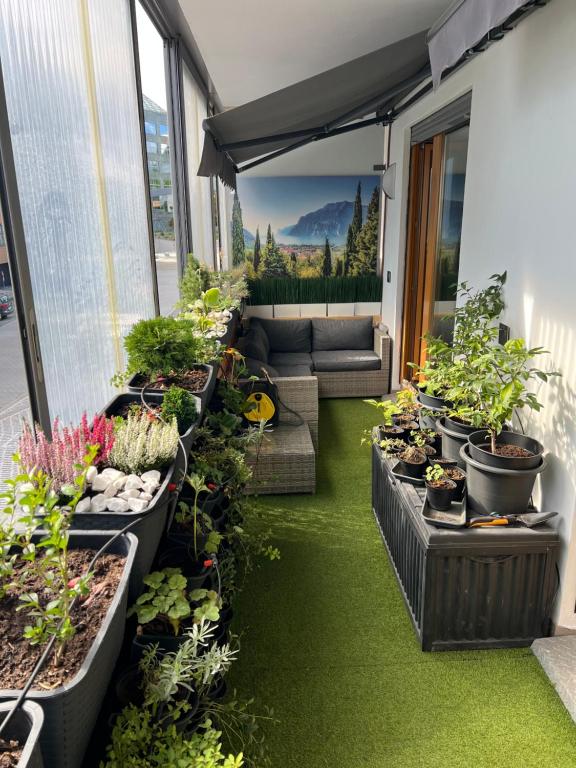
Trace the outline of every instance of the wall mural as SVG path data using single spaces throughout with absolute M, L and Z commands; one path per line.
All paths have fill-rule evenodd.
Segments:
M 232 213 L 232 260 L 234 268 L 245 264 L 249 278 L 288 277 L 309 278 L 320 277 L 376 274 L 380 199 L 380 176 L 364 176 L 242 177 L 238 177 L 238 191 L 235 195 Z

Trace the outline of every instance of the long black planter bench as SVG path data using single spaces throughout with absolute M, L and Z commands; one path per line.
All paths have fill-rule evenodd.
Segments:
M 372 500 L 373 510 L 418 638 L 423 651 L 529 646 L 535 638 L 549 635 L 550 615 L 557 585 L 556 560 L 560 542 L 555 530 L 546 523 L 536 528 L 506 527 L 449 530 L 430 526 L 421 515 L 426 489 L 396 479 L 390 472 L 396 461 L 384 458 L 378 446 L 372 446 Z

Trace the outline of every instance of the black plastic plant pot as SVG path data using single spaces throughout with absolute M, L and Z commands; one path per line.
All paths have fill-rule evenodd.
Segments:
M 444 469 L 453 467 L 457 467 L 457 463 L 456 459 L 448 458 L 444 456 L 428 456 L 428 462 L 429 466 L 434 466 L 436 463 Z
M 182 625 L 178 635 L 173 635 L 151 632 L 148 627 L 144 626 L 141 631 L 135 634 L 132 641 L 131 660 L 133 664 L 137 664 L 140 660 L 145 650 L 152 645 L 157 646 L 159 653 L 173 652 L 177 652 L 181 645 L 187 638 L 186 625 Z M 204 651 L 199 650 L 199 655 L 203 655 L 208 648 L 213 644 L 222 645 L 227 641 L 228 633 L 228 628 L 216 625 L 213 637 L 209 641 L 208 645 Z
M 449 429 L 453 432 L 468 436 L 477 431 L 478 431 L 478 427 L 473 426 L 451 417 L 445 414 L 444 419 L 444 423 L 447 429 Z
M 453 496 L 453 500 L 459 502 L 463 500 L 464 493 L 466 486 L 466 474 L 463 470 L 456 466 L 452 467 L 448 467 L 447 469 L 454 469 L 461 474 L 458 479 L 451 477 L 450 478 L 455 484 L 455 488 Z
M 507 469 L 490 466 L 477 461 L 470 456 L 470 447 L 467 442 L 461 449 L 461 456 L 466 465 L 467 485 L 467 497 L 469 508 L 479 514 L 522 514 L 527 510 L 537 475 L 546 468 L 546 458 L 542 457 L 541 462 L 537 467 L 523 470 Z
M 406 440 L 406 435 L 410 432 L 397 425 L 385 426 L 380 424 L 378 427 L 379 439 L 382 440 L 391 438 L 392 439 L 397 439 Z
M 496 438 L 496 446 L 511 445 L 529 452 L 530 456 L 507 456 L 492 453 L 491 448 L 490 434 L 484 430 L 479 430 L 470 435 L 468 439 L 470 457 L 484 464 L 505 469 L 533 469 L 539 466 L 545 447 L 535 439 L 515 432 L 503 431 Z
M 44 765 L 39 743 L 40 735 L 44 720 L 43 710 L 38 704 L 28 700 L 21 706 L 13 716 L 6 729 L 2 734 L 2 739 L 9 742 L 16 741 L 22 750 L 18 764 L 18 768 L 43 768 Z M 12 708 L 15 702 L 5 702 L 0 704 L 0 722 L 3 722 L 7 714 Z
M 124 569 L 117 591 L 85 660 L 73 679 L 51 690 L 31 689 L 26 698 L 42 706 L 45 720 L 40 737 L 40 744 L 45 768 L 82 768 L 85 752 L 95 725 L 122 645 L 127 608 L 129 580 L 139 541 L 131 534 L 123 534 L 106 549 L 108 553 L 125 557 Z M 110 539 L 110 532 L 70 532 L 70 549 L 99 549 Z M 0 692 L 0 701 L 13 700 L 21 691 L 3 688 Z
M 431 507 L 440 511 L 447 511 L 450 509 L 456 488 L 456 484 L 452 481 L 445 481 L 446 487 L 435 487 L 426 482 L 427 496 L 428 502 Z
M 426 408 L 435 409 L 444 409 L 448 406 L 448 402 L 443 398 L 426 394 L 422 388 L 418 387 L 417 399 L 420 403 L 420 404 Z
M 442 434 L 442 455 L 447 458 L 454 460 L 461 469 L 465 469 L 465 463 L 461 456 L 460 451 L 463 445 L 467 443 L 467 435 L 463 433 L 452 430 L 446 424 L 446 416 L 441 416 L 436 423 L 436 430 Z
M 210 514 L 214 508 L 222 505 L 226 498 L 222 487 L 218 487 L 209 492 L 201 491 L 198 496 L 198 508 L 203 512 Z M 180 494 L 180 500 L 189 506 L 193 507 L 195 498 L 194 491 L 189 485 L 185 483 Z
M 175 492 L 172 481 L 175 464 L 168 469 L 160 486 L 144 512 L 137 512 L 131 511 L 120 513 L 105 511 L 100 513 L 90 512 L 81 512 L 74 515 L 71 525 L 71 531 L 117 531 L 121 530 L 130 523 L 136 523 L 130 530 L 138 539 L 139 544 L 131 574 L 129 592 L 129 601 L 134 601 L 140 593 L 142 588 L 142 579 L 149 572 L 157 551 L 161 539 L 167 525 L 169 507 Z
M 221 700 L 226 696 L 227 690 L 227 685 L 226 681 L 223 676 L 219 675 L 214 678 L 214 680 L 207 691 L 206 698 L 212 701 L 217 701 Z
M 200 399 L 202 403 L 202 414 L 213 393 L 216 382 L 217 374 L 217 369 L 214 365 L 198 363 L 191 368 L 194 370 L 205 370 L 208 375 L 204 385 L 200 390 L 190 390 L 192 394 L 197 395 Z M 136 373 L 128 380 L 127 385 L 129 392 L 140 394 L 143 386 L 148 384 L 146 377 L 139 373 Z M 163 390 L 157 389 L 147 389 L 146 394 L 154 392 L 160 392 Z
M 425 469 L 427 465 L 427 460 L 425 459 L 418 463 L 407 462 L 399 458 L 400 473 L 410 477 L 417 478 L 421 478 L 424 474 Z

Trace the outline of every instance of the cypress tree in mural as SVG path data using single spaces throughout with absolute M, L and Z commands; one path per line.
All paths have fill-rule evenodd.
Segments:
M 237 266 L 244 262 L 245 258 L 245 249 L 244 232 L 241 207 L 237 192 L 235 192 L 234 197 L 232 211 L 232 260 L 233 266 Z
M 375 187 L 372 194 L 368 208 L 366 220 L 356 238 L 356 253 L 353 260 L 350 265 L 350 274 L 354 275 L 369 274 L 374 274 L 377 270 L 377 255 L 378 239 L 379 217 L 379 205 L 380 199 L 379 188 Z
M 266 244 L 263 252 L 262 265 L 262 276 L 267 278 L 272 277 L 281 277 L 288 276 L 288 272 L 286 262 L 276 243 L 269 224 L 268 226 Z
M 343 260 L 341 259 L 337 259 L 336 263 L 335 272 L 335 276 L 340 278 L 343 274 Z
M 322 273 L 326 277 L 330 277 L 332 273 L 332 258 L 331 249 L 328 237 L 326 237 L 325 242 Z
M 290 266 L 293 276 L 296 277 L 297 275 L 297 257 L 295 252 L 290 253 Z
M 345 253 L 344 258 L 344 275 L 350 274 L 352 264 L 356 255 L 356 239 L 362 227 L 362 210 L 361 187 L 361 182 L 359 182 L 357 188 L 353 211 L 352 221 L 348 229 Z
M 257 274 L 260 266 L 261 258 L 261 245 L 260 240 L 259 229 L 257 226 L 254 245 L 253 260 L 253 265 L 254 273 Z

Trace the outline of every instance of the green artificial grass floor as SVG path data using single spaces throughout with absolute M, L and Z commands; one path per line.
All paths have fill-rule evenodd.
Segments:
M 421 653 L 371 510 L 369 448 L 360 446 L 362 431 L 374 423 L 374 412 L 360 400 L 321 400 L 317 495 L 262 497 L 259 502 L 273 531 L 273 543 L 281 549 L 281 561 L 266 563 L 251 574 L 238 604 L 238 629 L 242 634 L 242 649 L 232 683 L 241 693 L 255 697 L 258 705 L 270 705 L 280 723 L 265 728 L 273 768 L 437 768 L 523 768 L 530 766 L 562 768 L 576 766 L 576 728 L 529 649 Z

